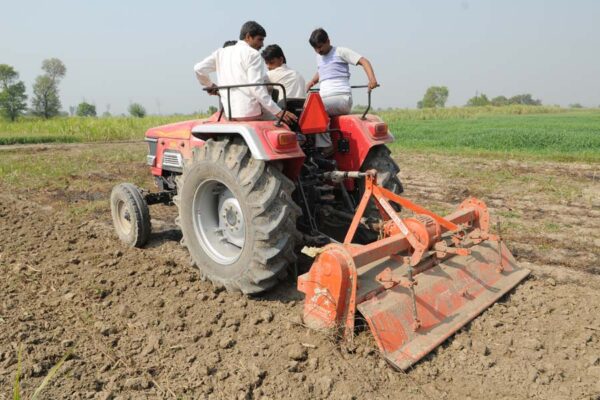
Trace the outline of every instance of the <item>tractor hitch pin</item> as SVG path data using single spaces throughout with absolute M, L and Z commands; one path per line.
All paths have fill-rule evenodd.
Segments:
M 322 175 L 325 179 L 329 179 L 336 183 L 339 183 L 347 179 L 355 179 L 362 178 L 368 176 L 377 176 L 377 170 L 369 170 L 364 172 L 356 171 L 341 171 L 337 170 L 335 171 L 331 171 L 323 173 Z
M 503 265 L 502 248 L 502 242 L 501 225 L 499 220 L 496 225 L 498 234 L 498 247 L 499 265 L 498 272 L 502 272 L 504 269 Z

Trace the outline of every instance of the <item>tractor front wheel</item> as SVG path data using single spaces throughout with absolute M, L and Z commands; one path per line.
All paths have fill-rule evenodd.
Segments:
M 188 250 L 193 262 L 200 270 L 203 275 L 214 283 L 231 291 L 240 291 L 246 294 L 261 292 L 272 287 L 287 274 L 287 267 L 296 261 L 294 250 L 297 235 L 295 224 L 300 210 L 290 197 L 295 185 L 274 164 L 254 159 L 245 143 L 239 138 L 223 138 L 219 140 L 209 139 L 203 147 L 194 150 L 192 158 L 186 162 L 183 174 L 178 179 L 178 193 L 174 200 L 179 209 L 178 223 L 183 233 L 182 243 Z
M 113 188 L 110 199 L 112 219 L 117 234 L 121 241 L 132 247 L 143 247 L 148 240 L 151 232 L 150 214 L 147 203 L 138 187 L 130 183 L 122 183 Z

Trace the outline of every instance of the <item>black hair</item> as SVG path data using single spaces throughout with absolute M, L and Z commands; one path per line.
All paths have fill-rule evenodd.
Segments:
M 309 37 L 309 42 L 313 48 L 317 47 L 317 46 L 325 43 L 329 38 L 329 37 L 326 31 L 322 28 L 316 28 L 311 34 L 310 39 Z
M 223 45 L 223 48 L 235 45 L 238 42 L 235 40 L 227 40 L 229 41 L 225 41 Z
M 286 58 L 280 46 L 276 44 L 274 44 L 267 46 L 262 52 L 262 56 L 267 63 L 276 58 L 278 58 L 282 57 L 283 59 L 283 63 L 287 63 Z
M 240 40 L 244 40 L 248 33 L 251 37 L 260 36 L 266 37 L 266 31 L 261 25 L 254 21 L 248 21 L 242 25 L 240 32 Z

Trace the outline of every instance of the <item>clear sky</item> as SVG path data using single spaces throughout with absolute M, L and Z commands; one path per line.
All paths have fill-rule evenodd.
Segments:
M 177 1 L 129 0 L 0 0 L 0 62 L 15 66 L 28 88 L 28 94 L 45 58 L 58 57 L 67 65 L 67 75 L 59 87 L 64 110 L 84 100 L 96 104 L 98 113 L 106 111 L 108 104 L 112 114 L 124 113 L 131 102 L 141 102 L 150 113 L 188 113 L 216 105 L 215 98 L 202 93 L 193 73 L 193 66 L 228 39 L 237 39 L 240 27 L 246 20 L 257 20 L 267 31 L 266 44 L 278 43 L 286 54 L 289 66 L 299 70 L 308 81 L 316 69 L 315 53 L 307 42 L 312 29 L 322 26 L 328 31 L 334 45 L 349 47 L 371 60 L 381 87 L 374 92 L 375 107 L 414 107 L 430 85 L 446 85 L 450 92 L 448 105 L 462 105 L 477 92 L 493 96 L 530 93 L 547 104 L 567 105 L 575 102 L 595 107 L 600 105 L 600 0 L 445 0 L 383 1 L 379 0 L 221 1 L 181 0 Z M 367 83 L 361 67 L 353 67 L 351 82 L 355 84 Z M 365 96 L 356 94 L 355 104 L 365 102 Z

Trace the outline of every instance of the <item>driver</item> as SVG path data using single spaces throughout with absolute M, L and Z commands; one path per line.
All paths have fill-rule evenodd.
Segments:
M 239 41 L 234 45 L 218 49 L 209 56 L 194 66 L 196 76 L 201 85 L 207 88 L 219 86 L 268 82 L 266 66 L 262 57 L 258 51 L 262 48 L 266 32 L 262 26 L 254 21 L 247 21 L 241 28 Z M 235 120 L 261 120 L 272 119 L 272 115 L 283 117 L 283 121 L 287 123 L 296 122 L 298 118 L 293 114 L 283 110 L 274 102 L 265 86 L 234 88 L 230 90 L 231 117 Z M 220 90 L 222 102 L 226 108 L 228 103 L 227 90 Z M 209 76 L 211 72 L 217 72 L 218 85 L 213 84 Z M 229 118 L 229 110 L 225 109 L 225 115 Z M 217 94 L 216 90 L 208 93 Z

